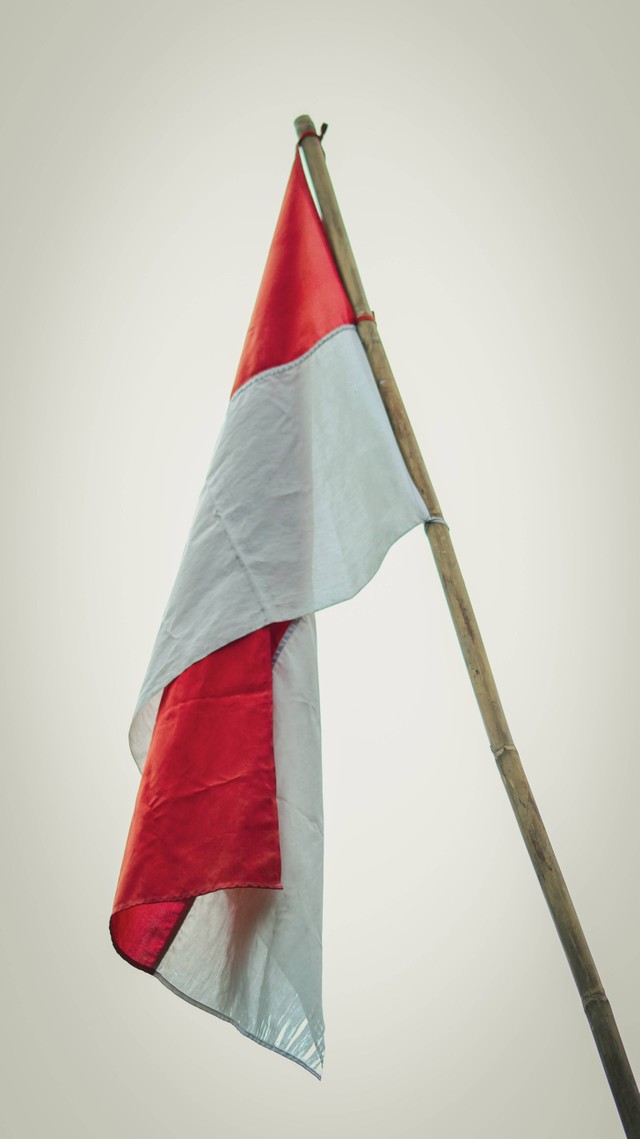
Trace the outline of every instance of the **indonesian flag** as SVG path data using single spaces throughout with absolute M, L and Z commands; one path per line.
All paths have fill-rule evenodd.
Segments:
M 429 517 L 401 459 L 300 162 L 296 155 L 232 392 L 228 414 L 209 469 L 175 583 L 159 631 L 130 729 L 130 746 L 142 775 L 111 917 L 111 934 L 117 953 L 194 1004 L 231 1022 L 243 1033 L 320 1076 L 324 1055 L 321 973 L 323 830 L 320 729 L 314 612 L 355 595 L 376 572 L 393 541 Z

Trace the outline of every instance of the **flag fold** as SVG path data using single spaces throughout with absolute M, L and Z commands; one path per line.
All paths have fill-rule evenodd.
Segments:
M 232 392 L 231 401 L 152 654 L 130 729 L 130 746 L 142 775 L 111 918 L 111 935 L 118 953 L 193 1003 L 233 1023 L 243 1033 L 321 1076 L 324 1050 L 321 980 L 323 826 L 319 710 L 314 613 L 355 595 L 376 572 L 391 544 L 429 515 L 406 470 L 381 401 L 301 165 L 296 155 Z

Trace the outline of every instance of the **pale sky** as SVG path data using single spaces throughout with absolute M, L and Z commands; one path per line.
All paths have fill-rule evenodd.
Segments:
M 304 112 L 329 123 L 325 152 L 365 287 L 452 534 L 513 732 L 637 1074 L 640 1070 L 640 923 L 636 898 L 640 853 L 636 643 L 639 635 L 638 398 L 640 11 L 633 0 L 498 0 L 300 5 L 156 0 L 29 0 L 1 5 L 2 334 L 5 706 L 3 1021 L 7 1086 L 0 1100 L 11 1139 L 138 1139 L 355 1136 L 454 1139 L 615 1139 L 623 1133 L 571 977 L 489 750 L 428 547 L 419 529 L 401 541 L 362 595 L 318 616 L 326 820 L 324 979 L 327 1055 L 322 1083 L 183 1001 L 115 956 L 106 928 L 139 777 L 126 743 L 129 722 L 225 408 L 294 152 L 293 118 Z

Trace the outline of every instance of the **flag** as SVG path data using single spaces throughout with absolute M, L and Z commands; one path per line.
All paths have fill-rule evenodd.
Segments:
M 340 280 L 297 152 L 234 383 L 227 415 L 208 473 L 130 727 L 130 747 L 142 774 L 109 926 L 117 953 L 195 1005 L 233 1023 L 244 1034 L 320 1076 L 325 1056 L 321 986 L 323 823 L 315 612 L 354 596 L 376 572 L 393 541 L 429 516 L 401 458 L 357 331 L 354 314 Z

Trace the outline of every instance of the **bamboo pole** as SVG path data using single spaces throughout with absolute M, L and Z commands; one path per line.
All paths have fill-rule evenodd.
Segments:
M 629 1139 L 640 1138 L 640 1095 L 606 994 L 508 727 L 482 639 L 446 525 L 427 523 L 426 530 L 480 712 L 500 774 L 575 980 L 625 1132 Z M 294 123 L 320 207 L 325 231 L 345 289 L 357 316 L 369 314 L 370 310 L 313 122 L 308 116 L 300 116 Z M 431 516 L 441 518 L 441 510 L 374 321 L 368 320 L 356 324 L 406 466 Z

